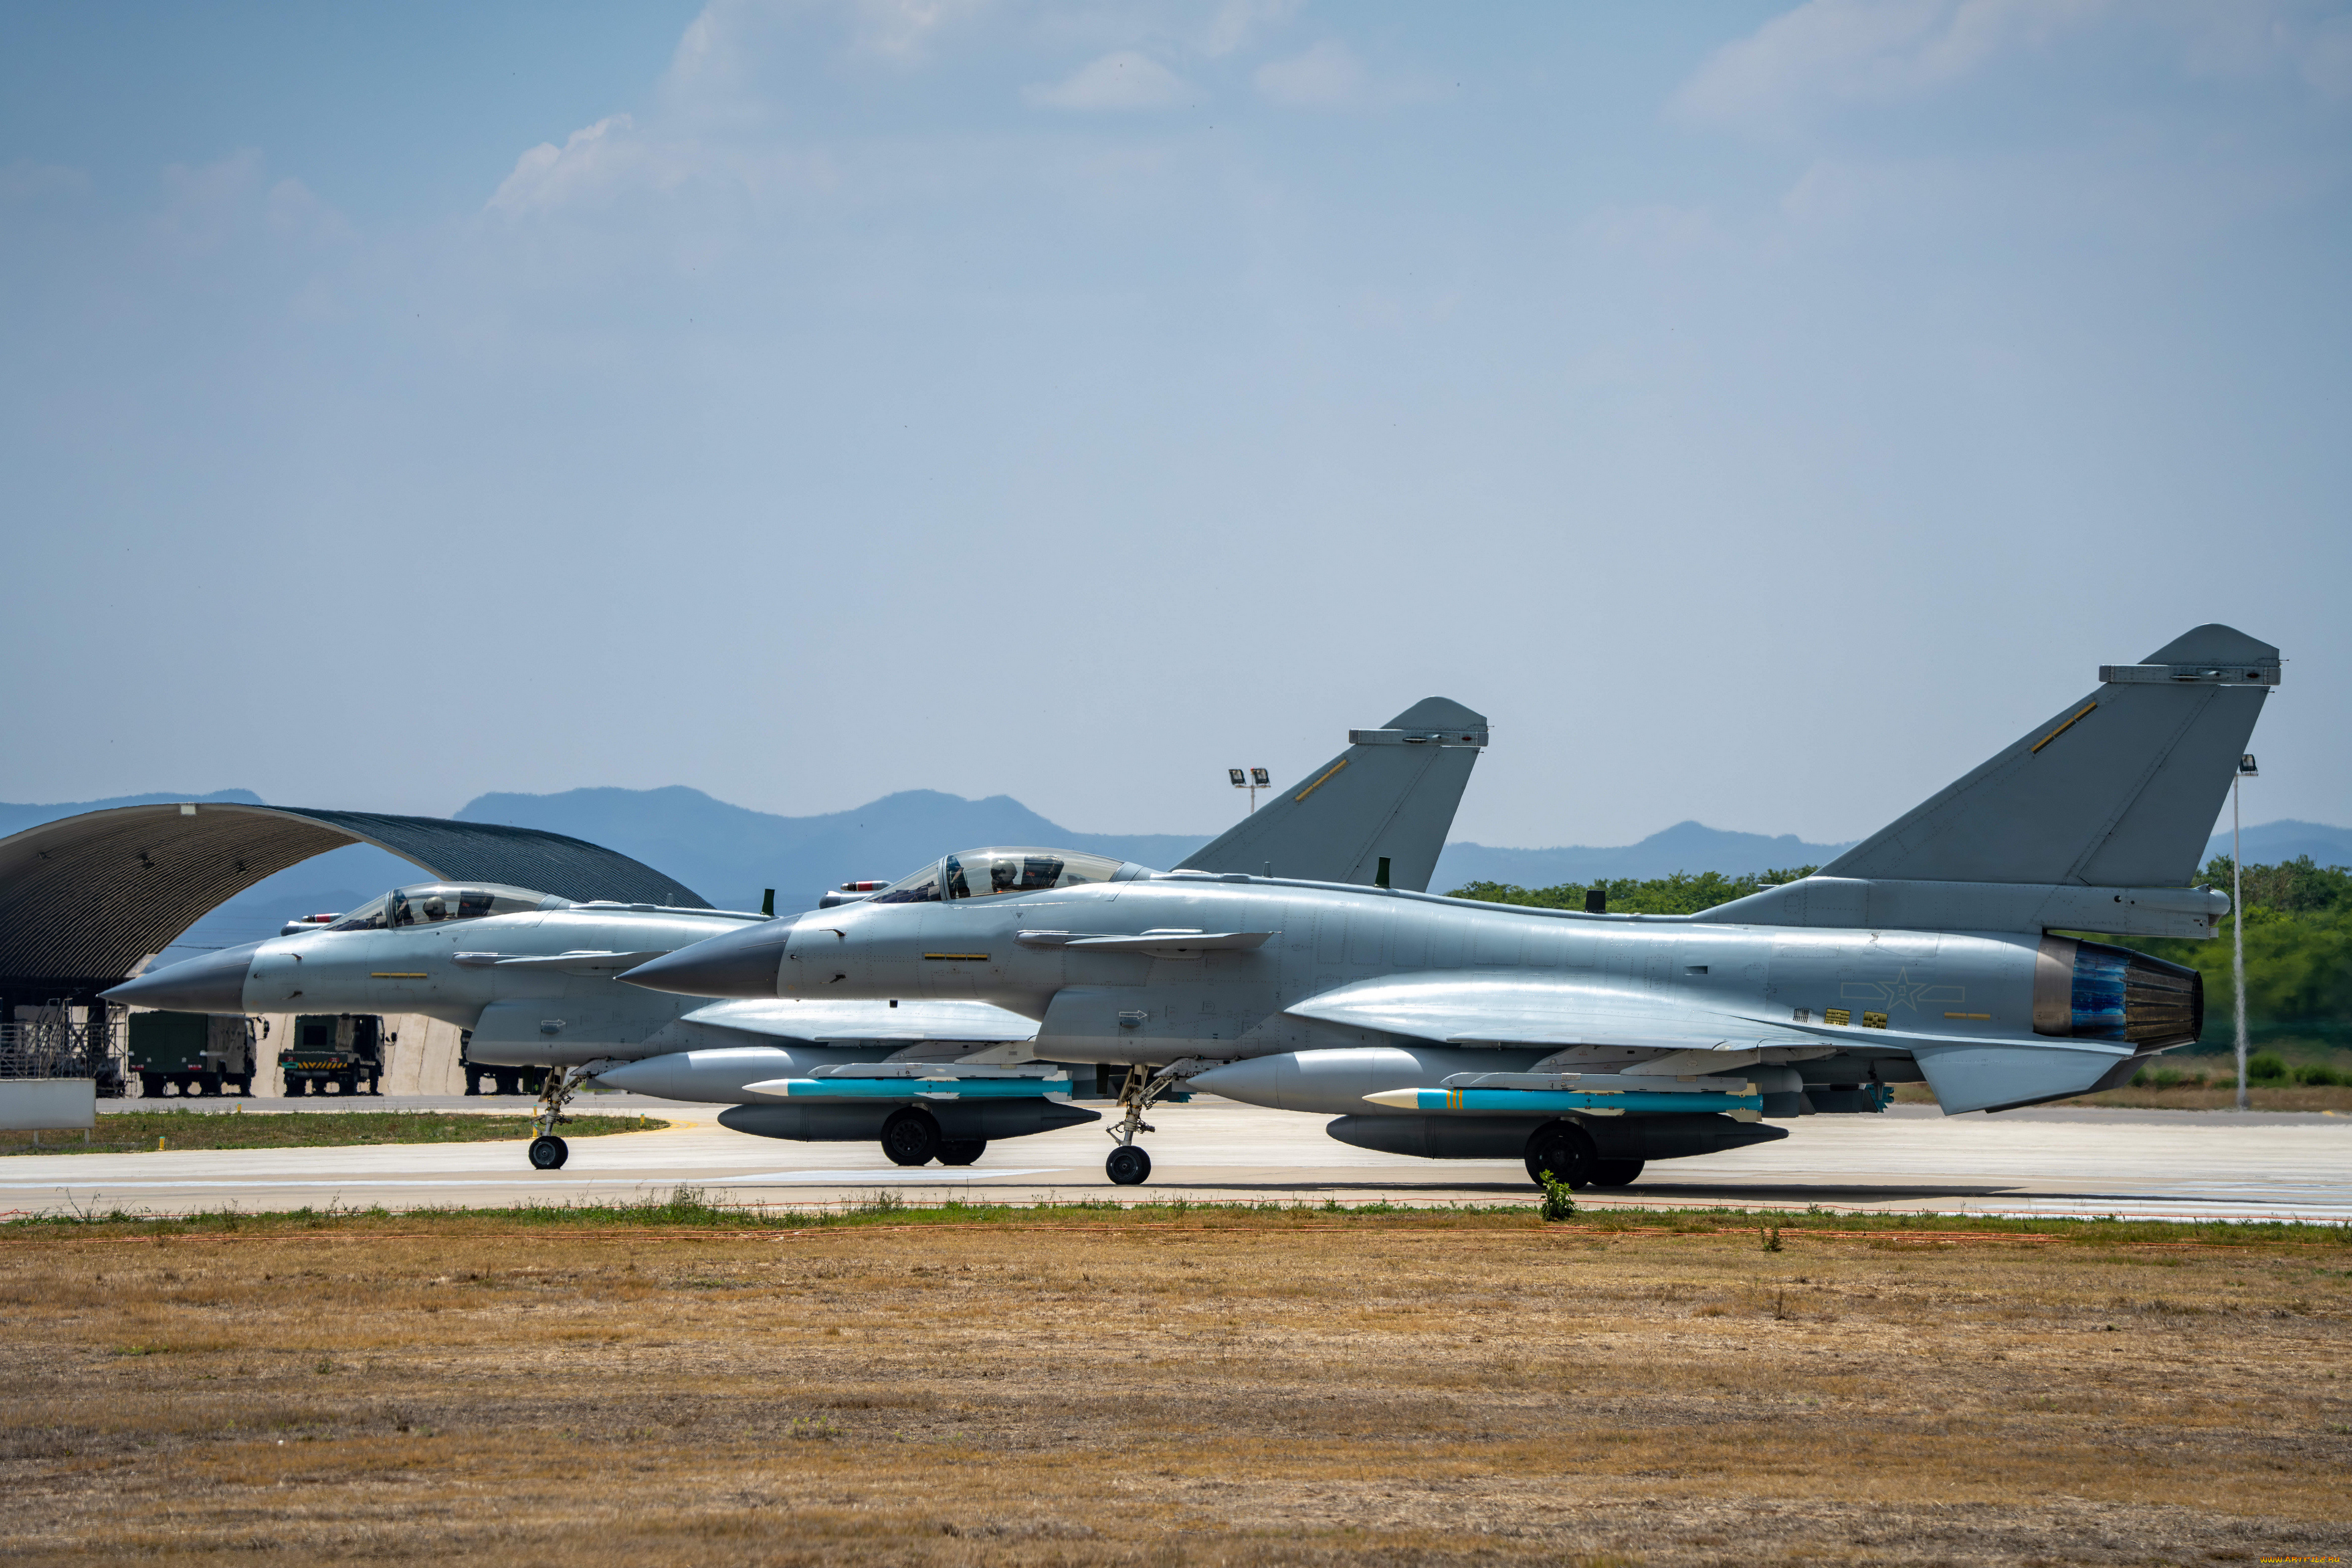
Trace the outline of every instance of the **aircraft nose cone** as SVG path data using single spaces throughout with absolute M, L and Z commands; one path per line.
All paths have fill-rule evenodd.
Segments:
M 174 963 L 145 974 L 102 993 L 109 1001 L 144 1007 L 195 1013 L 233 1014 L 244 1012 L 243 998 L 246 978 L 259 944 L 247 944 Z
M 767 922 L 698 942 L 622 973 L 618 978 L 628 984 L 675 994 L 718 998 L 770 998 L 777 995 L 777 974 L 794 920 L 787 919 Z

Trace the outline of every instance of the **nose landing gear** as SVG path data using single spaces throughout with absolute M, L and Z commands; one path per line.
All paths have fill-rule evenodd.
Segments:
M 1115 1185 L 1142 1184 L 1150 1176 L 1151 1162 L 1148 1152 L 1134 1142 L 1138 1133 L 1157 1131 L 1141 1118 L 1150 1105 L 1180 1086 L 1194 1074 L 1215 1064 L 1186 1057 L 1154 1072 L 1143 1064 L 1130 1065 L 1118 1098 L 1124 1116 L 1106 1131 L 1118 1144 L 1106 1160 L 1106 1174 Z
M 548 1171 L 561 1169 L 568 1160 L 568 1145 L 554 1131 L 564 1121 L 563 1109 L 594 1071 L 612 1063 L 602 1061 L 547 1071 L 532 1121 L 533 1137 L 529 1146 L 529 1160 L 534 1169 Z

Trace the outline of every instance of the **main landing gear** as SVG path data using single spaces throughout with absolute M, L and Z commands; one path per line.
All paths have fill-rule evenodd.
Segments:
M 895 1112 L 884 1124 L 880 1142 L 884 1152 L 896 1164 L 909 1167 L 927 1165 L 934 1157 L 947 1166 L 969 1166 L 977 1161 L 989 1146 L 986 1139 L 950 1139 L 943 1137 L 935 1119 L 927 1111 L 910 1106 Z
M 1118 1144 L 1106 1160 L 1106 1174 L 1115 1185 L 1137 1185 L 1148 1181 L 1152 1167 L 1149 1152 L 1135 1143 L 1137 1133 L 1157 1131 L 1141 1118 L 1147 1108 L 1210 1064 L 1188 1058 L 1160 1068 L 1156 1075 L 1146 1065 L 1130 1065 L 1118 1099 L 1125 1115 L 1106 1131 Z
M 1576 1190 L 1622 1188 L 1634 1183 L 1645 1166 L 1642 1160 L 1602 1159 L 1588 1131 L 1572 1121 L 1557 1121 L 1538 1128 L 1528 1140 L 1524 1162 L 1531 1181 L 1540 1187 L 1545 1172 Z
M 611 1064 L 602 1062 L 547 1071 L 532 1121 L 533 1137 L 529 1146 L 529 1160 L 534 1170 L 550 1171 L 561 1169 L 568 1160 L 568 1144 L 553 1130 L 567 1119 L 562 1110 L 596 1068 Z

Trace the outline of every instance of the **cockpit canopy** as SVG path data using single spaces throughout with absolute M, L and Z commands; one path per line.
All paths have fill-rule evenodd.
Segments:
M 491 884 L 460 884 L 432 882 L 397 888 L 338 920 L 326 929 L 332 931 L 365 931 L 427 926 L 491 916 L 568 907 L 570 900 L 512 886 Z
M 1139 869 L 1115 858 L 1082 853 L 1034 847 L 988 847 L 952 854 L 895 883 L 870 900 L 875 904 L 942 901 L 1031 892 L 1123 879 Z

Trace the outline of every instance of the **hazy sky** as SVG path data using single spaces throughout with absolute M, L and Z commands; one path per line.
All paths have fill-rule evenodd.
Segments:
M 2346 821 L 2352 754 L 2352 6 L 2240 0 L 1837 0 L 1755 5 L 791 4 L 132 5 L 22 0 L 0 11 L 0 562 L 10 603 L 2 799 L 246 786 L 278 802 L 444 814 L 479 791 L 683 784 L 770 811 L 832 811 L 900 787 L 1012 795 L 1076 829 L 1212 831 L 1238 812 L 1226 765 L 1297 773 L 1424 694 L 1465 700 L 1496 724 L 1457 831 L 1491 843 L 1624 842 L 1682 818 L 1829 841 L 1864 834 L 2187 626 L 2219 618 L 2282 646 L 2292 663 L 2254 740 L 2266 769 L 2249 816 Z

